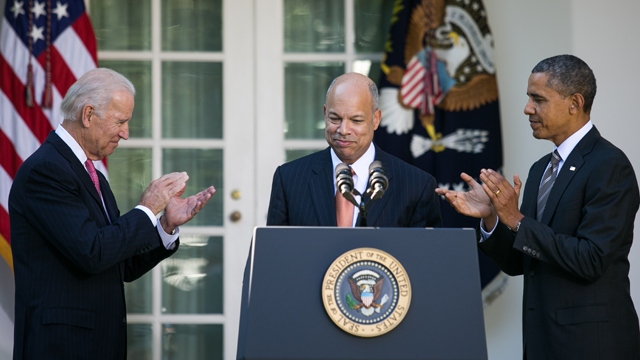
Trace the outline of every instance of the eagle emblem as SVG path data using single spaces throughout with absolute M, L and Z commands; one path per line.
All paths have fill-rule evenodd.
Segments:
M 365 316 L 371 316 L 375 312 L 379 313 L 384 304 L 388 301 L 388 295 L 385 294 L 378 305 L 376 302 L 380 297 L 382 293 L 382 286 L 385 280 L 377 272 L 370 270 L 363 270 L 356 273 L 351 277 L 347 279 L 351 289 L 351 294 L 346 294 L 346 302 L 350 309 L 359 310 Z

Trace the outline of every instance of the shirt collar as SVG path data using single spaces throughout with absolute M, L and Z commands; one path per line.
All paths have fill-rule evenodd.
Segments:
M 557 150 L 559 154 L 563 161 L 567 159 L 570 154 L 584 136 L 590 131 L 593 125 L 590 119 L 584 126 L 574 133 L 558 146 L 554 146 L 554 150 L 558 149 Z
M 71 149 L 83 166 L 87 159 L 88 159 L 83 149 L 78 143 L 68 132 L 60 123 L 57 128 L 55 132 Z

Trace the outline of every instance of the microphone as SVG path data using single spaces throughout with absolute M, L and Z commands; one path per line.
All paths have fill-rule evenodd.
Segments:
M 388 180 L 385 174 L 385 172 L 380 161 L 375 161 L 370 164 L 369 169 L 369 187 L 366 192 L 371 194 L 371 201 L 373 201 L 381 198 L 388 187 Z
M 337 190 L 350 202 L 357 206 L 358 206 L 357 202 L 353 196 L 354 188 L 354 184 L 351 169 L 348 165 L 344 163 L 340 163 L 335 167 L 336 184 Z M 360 195 L 356 189 L 356 195 Z

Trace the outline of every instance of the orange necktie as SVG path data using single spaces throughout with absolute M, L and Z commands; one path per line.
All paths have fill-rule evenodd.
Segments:
M 335 196 L 336 210 L 337 227 L 352 227 L 353 222 L 354 210 L 354 205 L 345 198 L 338 189 Z M 352 168 L 351 169 L 352 176 L 355 174 Z

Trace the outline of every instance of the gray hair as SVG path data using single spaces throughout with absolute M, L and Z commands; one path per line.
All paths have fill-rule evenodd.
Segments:
M 584 104 L 583 109 L 586 114 L 589 114 L 596 94 L 597 88 L 595 76 L 589 66 L 582 60 L 572 55 L 558 55 L 541 61 L 533 68 L 532 73 L 543 73 L 548 75 L 548 79 L 547 86 L 554 90 L 559 94 L 565 98 L 573 94 L 581 94 L 584 98 Z
M 91 105 L 95 108 L 94 112 L 99 118 L 103 117 L 109 103 L 111 102 L 114 92 L 119 91 L 123 91 L 129 93 L 132 97 L 136 94 L 134 85 L 124 76 L 110 69 L 104 68 L 97 68 L 86 73 L 71 86 L 67 92 L 61 104 L 60 110 L 62 115 L 65 120 L 75 121 L 80 119 L 82 110 L 86 105 Z
M 369 81 L 367 85 L 369 90 L 372 101 L 372 113 L 375 113 L 379 108 L 379 94 L 378 89 L 375 83 L 371 79 L 367 77 Z M 331 83 L 327 91 L 325 99 L 325 106 L 328 99 L 329 94 L 335 83 L 338 78 L 348 74 L 343 74 L 343 75 L 336 77 Z

